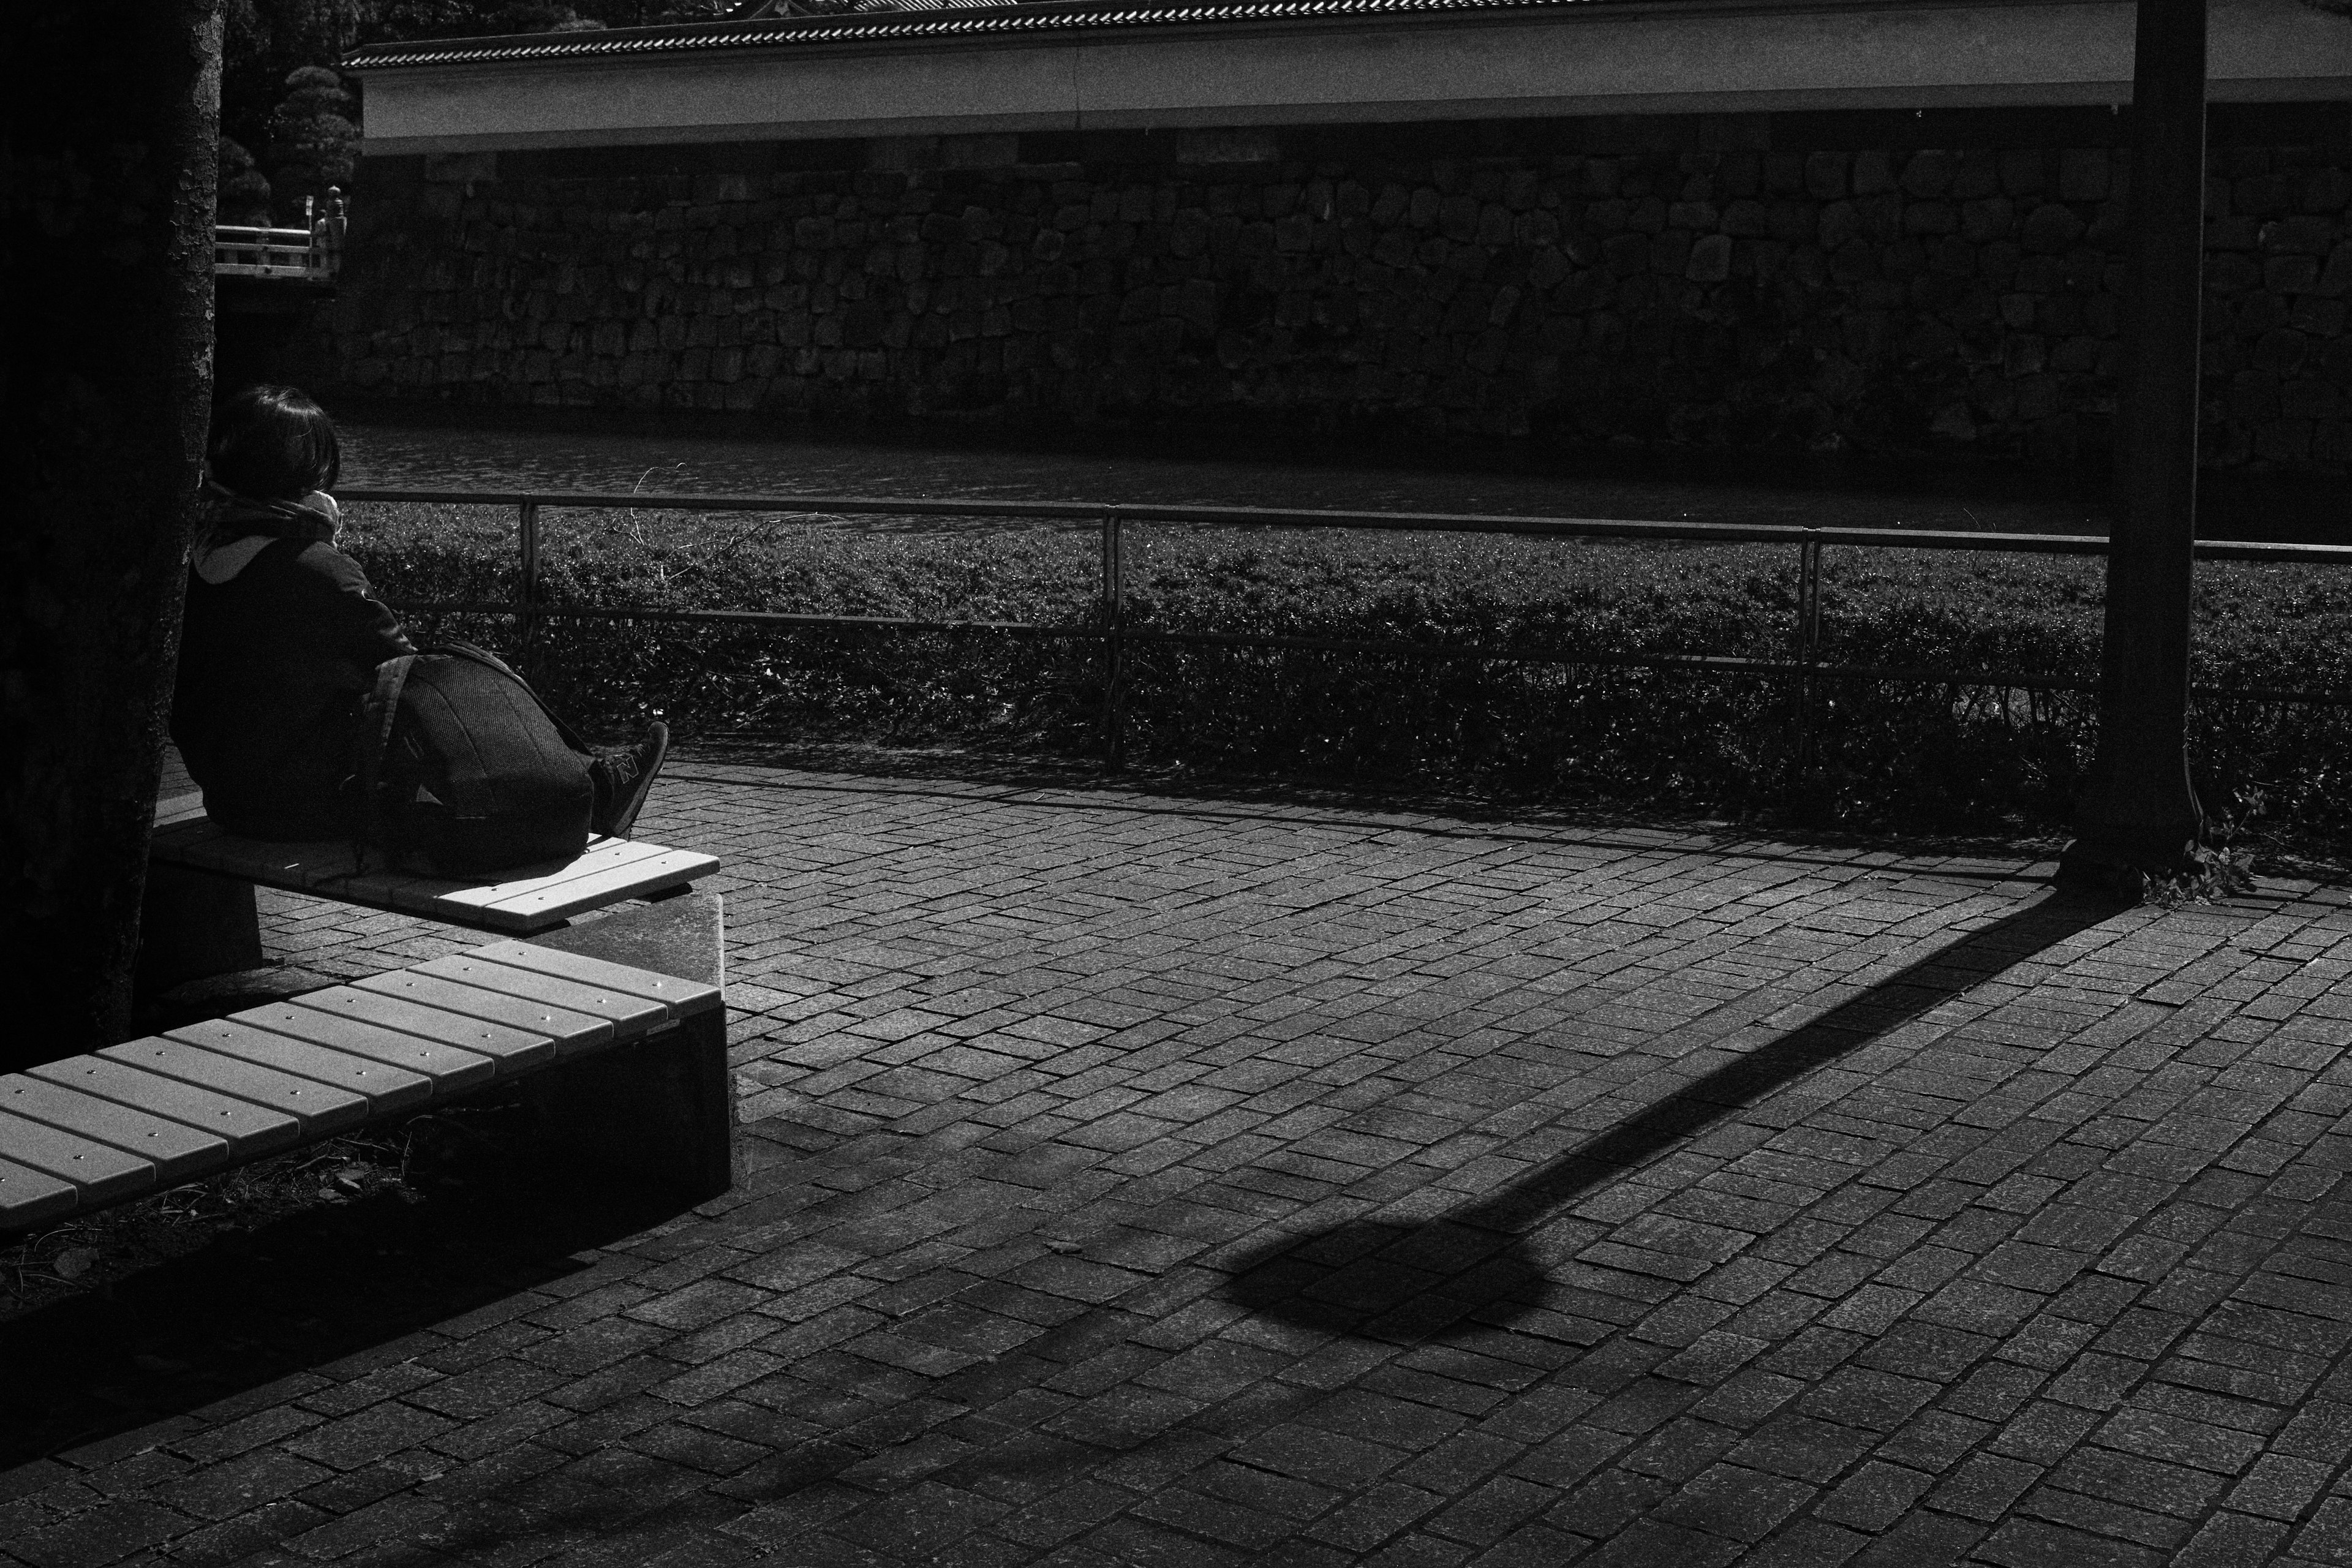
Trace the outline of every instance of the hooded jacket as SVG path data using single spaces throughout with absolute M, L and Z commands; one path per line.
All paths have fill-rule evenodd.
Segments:
M 338 521 L 332 499 L 317 493 L 298 503 L 257 500 L 214 489 L 192 561 L 170 731 L 190 773 L 203 790 L 207 816 L 231 833 L 268 840 L 293 841 L 352 837 L 359 825 L 354 772 L 361 708 L 381 661 L 415 651 L 393 611 L 376 598 L 357 563 L 332 547 Z

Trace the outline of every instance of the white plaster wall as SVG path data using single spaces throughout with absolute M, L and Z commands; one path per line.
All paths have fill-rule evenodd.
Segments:
M 1806 8 L 1669 0 L 1546 12 L 1202 27 L 1139 27 L 1122 33 L 716 51 L 621 61 L 575 60 L 377 69 L 367 74 L 366 151 L 382 153 L 1011 131 L 1688 111 L 2117 102 L 2130 100 L 2133 9 L 2130 0 L 1987 0 L 1948 5 L 1825 4 Z M 2214 0 L 2210 77 L 2216 100 L 2352 100 L 2352 24 L 2291 0 Z

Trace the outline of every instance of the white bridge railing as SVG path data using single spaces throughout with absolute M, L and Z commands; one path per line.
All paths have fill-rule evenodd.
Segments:
M 312 199 L 305 197 L 305 226 L 298 228 L 217 225 L 215 231 L 213 269 L 215 275 L 331 283 L 339 271 L 348 216 L 340 189 L 330 187 L 323 215 L 316 212 Z

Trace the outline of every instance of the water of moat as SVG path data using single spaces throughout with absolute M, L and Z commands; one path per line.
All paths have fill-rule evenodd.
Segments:
M 2096 476 L 1958 466 L 1868 466 L 1816 460 L 1596 456 L 1415 458 L 1360 446 L 1345 450 L 1265 442 L 1244 453 L 1231 441 L 1108 438 L 1027 444 L 942 432 L 852 434 L 823 431 L 762 438 L 706 435 L 659 435 L 361 421 L 344 424 L 344 487 L 884 496 L 1444 511 L 1643 520 L 2093 534 L 2107 531 Z M 2202 533 L 2351 542 L 2332 497 L 2284 500 L 2229 481 L 2209 486 Z

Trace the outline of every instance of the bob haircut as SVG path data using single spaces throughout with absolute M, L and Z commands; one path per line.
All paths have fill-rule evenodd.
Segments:
M 259 500 L 299 500 L 314 491 L 332 489 L 340 471 L 340 445 L 334 425 L 324 410 L 304 392 L 289 386 L 262 384 L 247 387 L 232 395 L 215 409 L 207 452 L 212 479 L 227 489 Z

